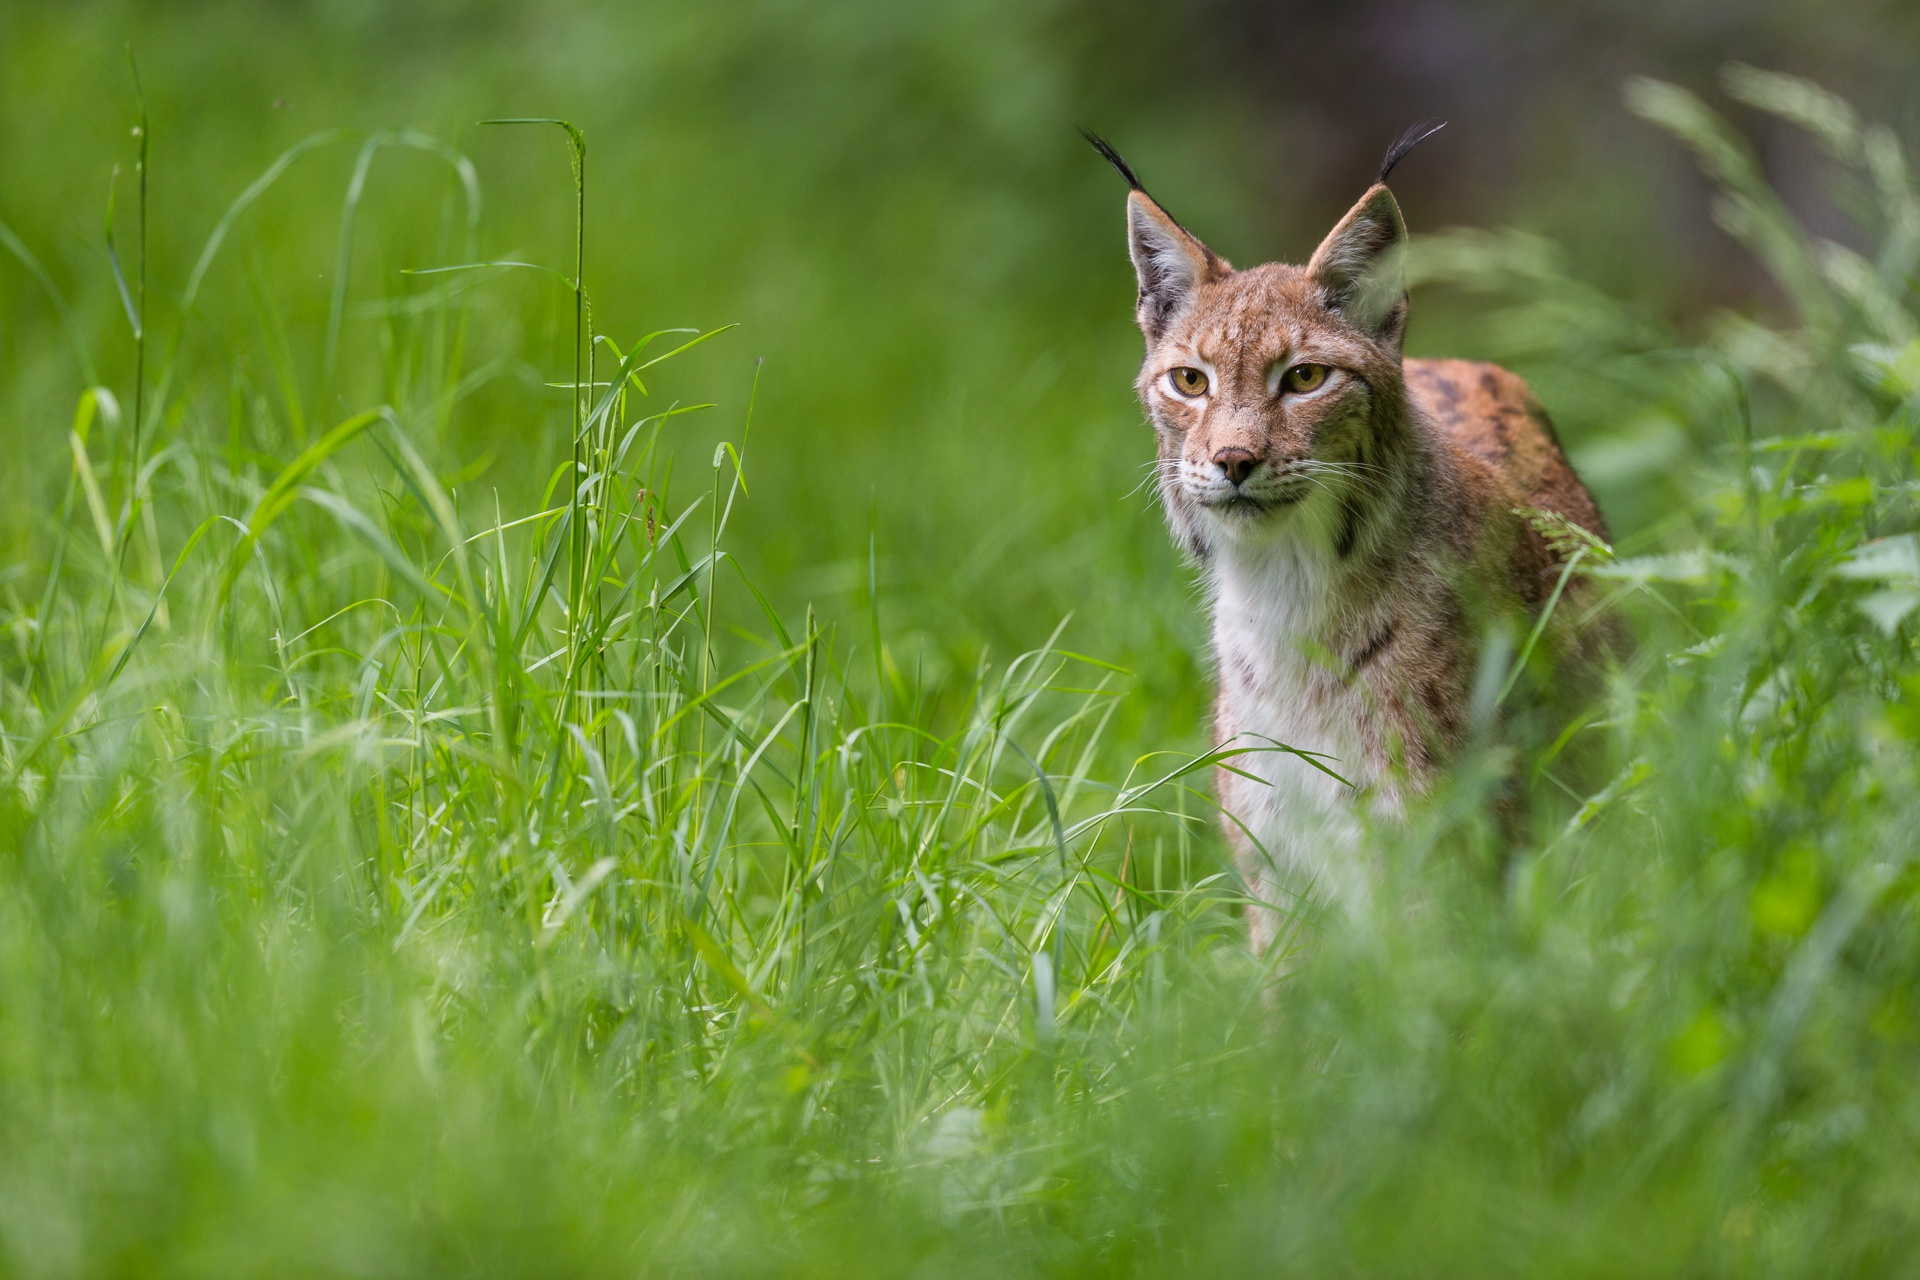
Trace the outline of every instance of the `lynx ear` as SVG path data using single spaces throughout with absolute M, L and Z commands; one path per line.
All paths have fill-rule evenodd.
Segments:
M 1406 230 L 1397 202 L 1386 186 L 1376 182 L 1317 248 L 1306 270 L 1321 292 L 1327 306 L 1367 334 L 1396 343 L 1403 337 L 1407 306 L 1404 259 Z
M 1137 321 L 1149 340 L 1161 337 L 1172 319 L 1184 308 L 1198 284 L 1226 273 L 1231 268 L 1162 209 L 1144 190 L 1135 188 L 1128 196 L 1128 229 L 1129 251 L 1138 279 Z
M 1096 134 L 1083 128 L 1081 134 L 1113 167 L 1129 185 L 1128 216 L 1129 251 L 1138 279 L 1137 321 L 1149 341 L 1158 340 L 1201 282 L 1230 273 L 1232 267 L 1188 232 L 1149 195 L 1132 169 L 1114 148 Z

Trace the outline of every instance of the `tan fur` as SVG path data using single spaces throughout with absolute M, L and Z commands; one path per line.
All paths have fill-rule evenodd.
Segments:
M 1564 456 L 1545 415 L 1520 378 L 1498 367 L 1455 360 L 1402 360 L 1407 304 L 1400 266 L 1406 231 L 1387 187 L 1375 185 L 1326 239 L 1305 268 L 1273 263 L 1238 272 L 1182 228 L 1140 189 L 1129 195 L 1130 247 L 1141 283 L 1138 319 L 1148 344 L 1137 388 L 1158 433 L 1160 493 L 1175 536 L 1203 568 L 1209 589 L 1217 680 L 1216 735 L 1222 746 L 1313 751 L 1345 784 L 1292 753 L 1266 749 L 1237 758 L 1218 780 L 1229 831 L 1250 886 L 1273 905 L 1299 873 L 1336 895 L 1365 895 L 1370 876 L 1357 862 L 1358 803 L 1395 813 L 1407 789 L 1422 790 L 1467 733 L 1482 636 L 1504 614 L 1524 620 L 1552 594 L 1565 566 L 1515 507 L 1545 508 L 1604 538 L 1599 511 Z M 1326 385 L 1306 395 L 1286 391 L 1279 374 L 1300 363 L 1328 367 Z M 1581 647 L 1565 625 L 1585 588 L 1576 579 L 1555 615 L 1555 643 L 1570 653 Z M 1206 374 L 1205 395 L 1182 396 L 1169 372 L 1186 367 Z M 1255 946 L 1269 942 L 1277 913 L 1262 909 L 1254 917 Z

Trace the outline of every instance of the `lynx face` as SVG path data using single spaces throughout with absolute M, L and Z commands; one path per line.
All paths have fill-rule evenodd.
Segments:
M 1334 522 L 1353 489 L 1379 474 L 1383 444 L 1376 424 L 1402 400 L 1401 345 L 1406 309 L 1397 251 L 1404 235 L 1397 207 L 1384 187 L 1376 187 L 1346 218 L 1304 268 L 1275 263 L 1239 272 L 1185 231 L 1141 190 L 1129 195 L 1129 246 L 1140 280 L 1138 318 L 1148 346 L 1136 388 L 1158 432 L 1160 492 L 1175 532 L 1194 555 L 1207 557 L 1217 544 L 1263 541 L 1290 524 Z

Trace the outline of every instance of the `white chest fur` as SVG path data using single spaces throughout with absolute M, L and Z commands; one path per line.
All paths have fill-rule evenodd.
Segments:
M 1352 857 L 1358 829 L 1357 790 L 1377 781 L 1365 697 L 1344 679 L 1334 641 L 1344 622 L 1337 561 L 1330 547 L 1300 529 L 1265 542 L 1218 548 L 1211 567 L 1213 643 L 1219 686 L 1215 725 L 1222 746 L 1254 749 L 1231 763 L 1250 777 L 1221 774 L 1220 799 L 1241 831 L 1242 872 L 1272 902 L 1272 888 L 1303 873 L 1323 889 L 1343 896 L 1363 889 Z M 1280 746 L 1314 754 L 1349 786 Z

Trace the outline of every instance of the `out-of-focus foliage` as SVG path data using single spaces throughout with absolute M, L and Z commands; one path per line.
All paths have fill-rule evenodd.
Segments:
M 1135 355 L 1116 181 L 1074 132 L 1090 124 L 1118 142 L 1172 207 L 1237 262 L 1302 257 L 1363 186 L 1386 142 L 1416 117 L 1453 120 L 1395 175 L 1418 239 L 1456 221 L 1520 226 L 1572 246 L 1579 274 L 1667 319 L 1766 288 L 1706 220 L 1704 196 L 1618 104 L 1618 82 L 1633 71 L 1703 79 L 1726 54 L 1856 78 L 1885 106 L 1915 74 L 1910 13 L 1859 0 L 1843 22 L 1775 0 L 1757 6 L 1565 5 L 1537 14 L 1494 0 L 1349 5 L 1000 3 L 673 6 L 652 3 L 257 4 L 17 5 L 0 12 L 1 218 L 32 246 L 109 368 L 128 354 L 99 231 L 115 163 L 125 208 L 135 107 L 122 45 L 141 57 L 155 126 L 154 262 L 173 274 L 153 300 L 163 318 L 181 294 L 205 230 L 281 150 L 318 131 L 348 132 L 304 157 L 235 224 L 187 338 L 226 364 L 193 385 L 205 429 L 220 434 L 235 391 L 262 439 L 377 390 L 386 374 L 373 311 L 452 245 L 445 166 L 410 147 L 382 149 L 362 189 L 336 376 L 322 376 L 344 193 L 365 135 L 416 127 L 471 155 L 486 177 L 480 251 L 568 270 L 571 211 L 561 149 L 480 119 L 562 115 L 588 134 L 590 283 L 607 332 L 739 322 L 742 332 L 669 373 L 662 393 L 742 404 L 761 355 L 759 465 L 784 478 L 741 513 L 740 548 L 784 605 L 857 618 L 870 528 L 904 642 L 945 668 L 967 670 L 983 646 L 1018 653 L 1070 610 L 1114 659 L 1140 671 L 1175 733 L 1197 725 L 1199 674 L 1184 658 L 1199 637 L 1180 571 L 1137 486 L 1149 445 L 1128 387 Z M 526 496 L 565 432 L 556 397 L 541 392 L 568 332 L 564 289 L 526 273 L 464 294 L 490 321 L 473 331 L 475 366 L 496 368 L 448 421 L 459 465 L 492 459 L 471 481 Z M 9 265 L 0 278 L 5 413 L 65 414 L 66 340 L 36 287 Z M 1768 175 L 1786 184 L 1797 212 L 1831 223 L 1817 151 L 1764 129 Z M 22 432 L 23 465 L 5 473 L 5 518 L 20 529 L 63 449 L 57 433 Z M 1461 310 L 1444 293 L 1419 300 L 1412 339 L 1417 354 L 1477 354 Z M 1541 360 L 1529 363 L 1571 442 L 1582 446 L 1602 411 Z M 1638 500 L 1638 485 L 1601 478 L 1608 510 Z M 692 419 L 676 429 L 709 450 L 717 437 Z M 274 298 L 283 340 L 259 316 L 261 295 Z

